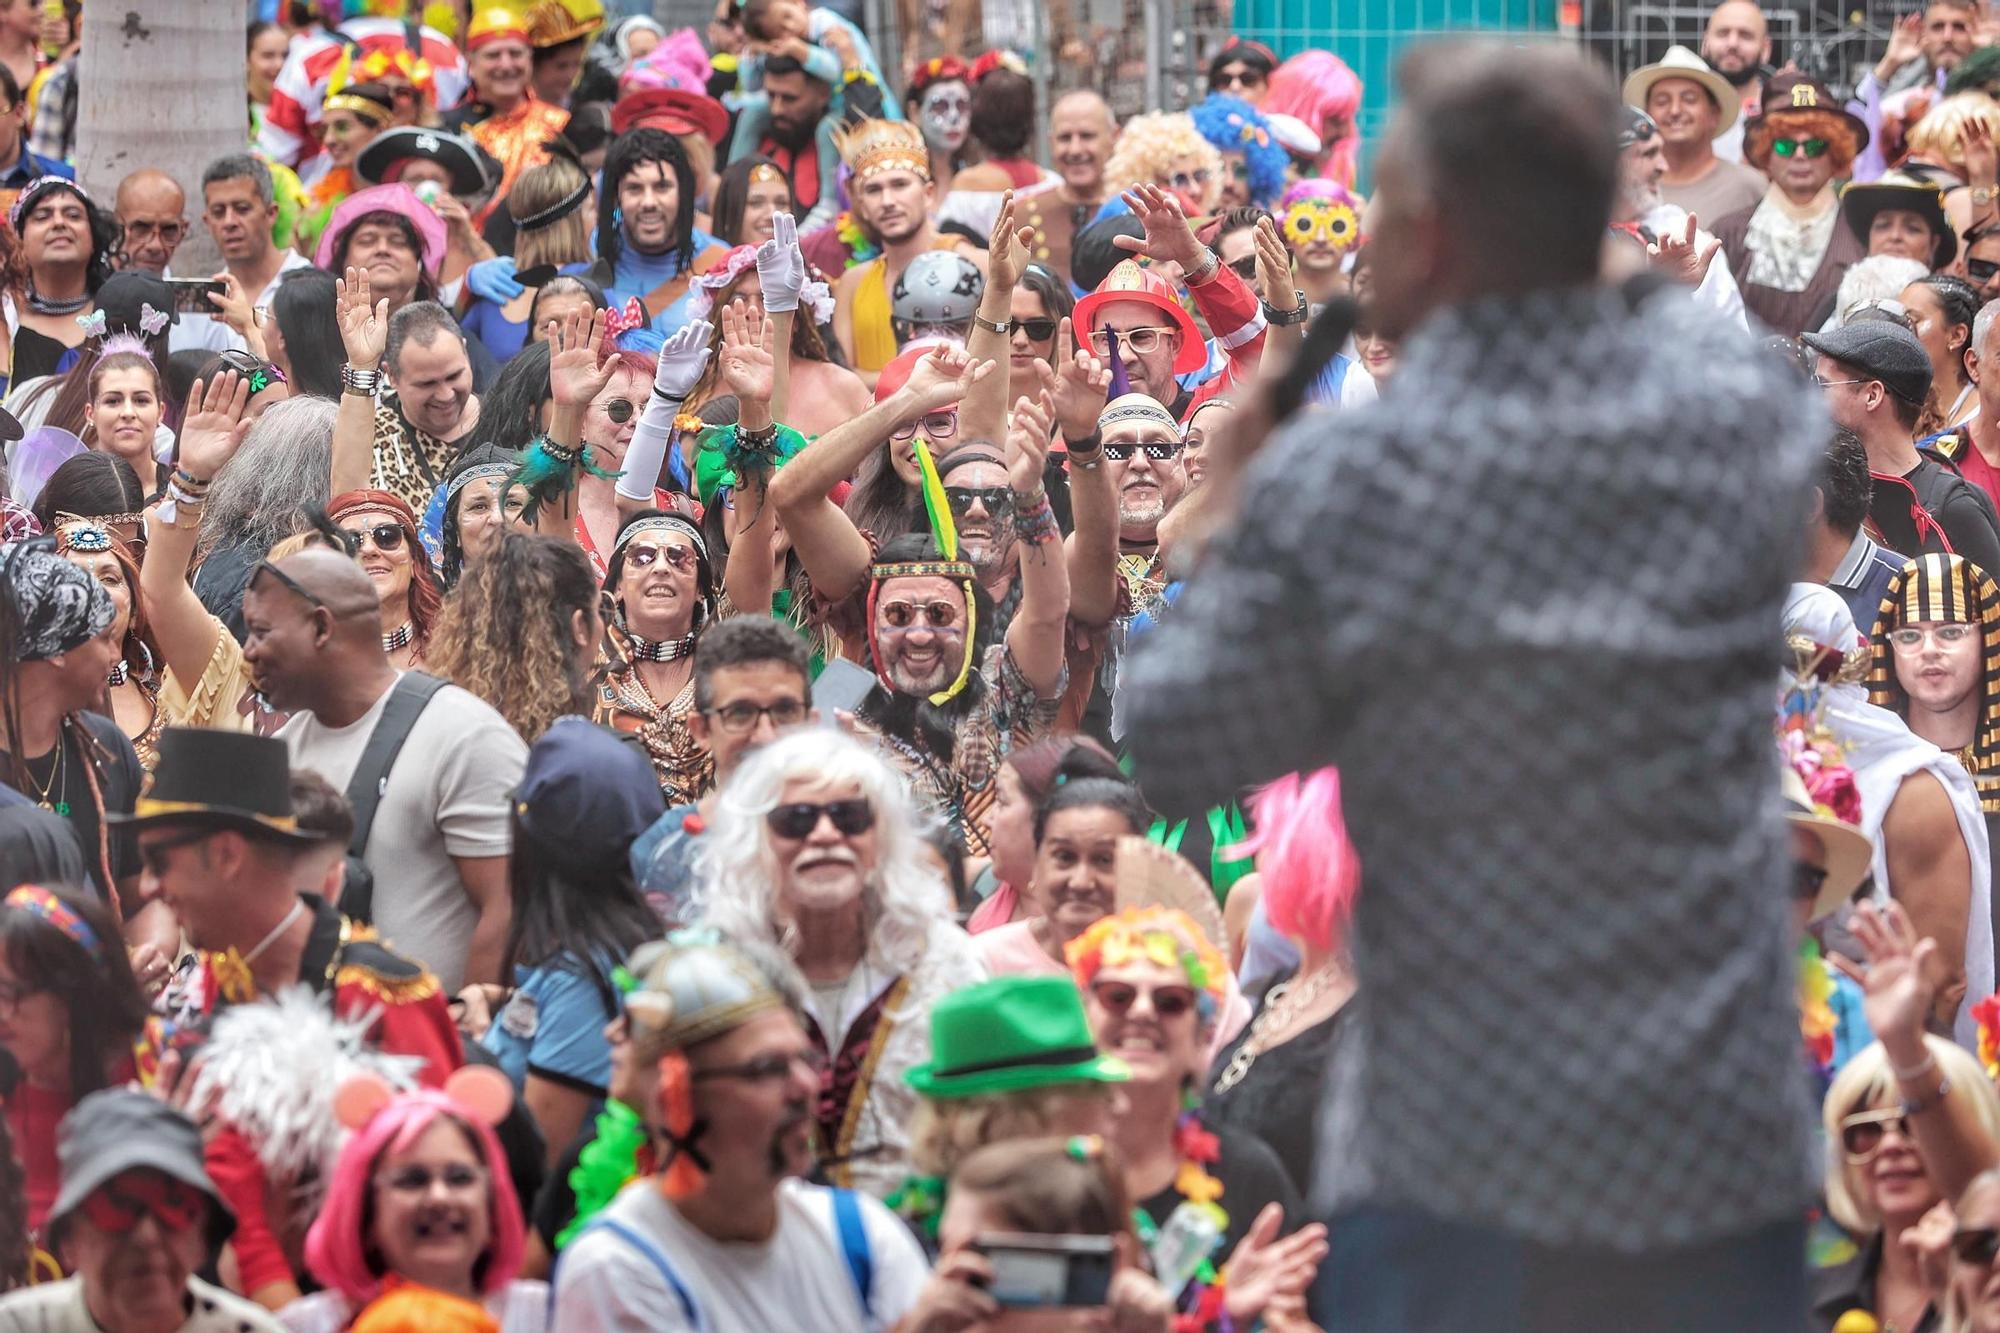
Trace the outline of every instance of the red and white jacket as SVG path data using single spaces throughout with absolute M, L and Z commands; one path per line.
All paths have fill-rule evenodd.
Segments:
M 255 147 L 269 160 L 298 169 L 321 153 L 317 133 L 330 80 L 348 45 L 331 32 L 295 40 L 274 85 L 271 102 Z M 458 105 L 471 85 L 462 52 L 441 33 L 427 26 L 420 28 L 421 57 L 432 67 L 434 108 L 441 111 Z M 406 49 L 407 25 L 397 18 L 361 17 L 340 24 L 337 31 L 358 46 L 361 56 L 377 50 L 394 52 Z

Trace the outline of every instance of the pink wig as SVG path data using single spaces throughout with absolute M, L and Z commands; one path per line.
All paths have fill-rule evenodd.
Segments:
M 1323 124 L 1329 116 L 1349 122 L 1347 135 L 1336 142 L 1326 142 L 1320 173 L 1352 188 L 1356 173 L 1360 143 L 1356 119 L 1364 92 L 1361 80 L 1338 56 L 1324 50 L 1307 50 L 1290 57 L 1273 72 L 1262 112 L 1292 115 L 1324 139 Z
M 381 1293 L 386 1273 L 378 1271 L 379 1253 L 368 1233 L 374 1219 L 373 1178 L 383 1156 L 407 1148 L 442 1118 L 464 1131 L 482 1160 L 489 1177 L 489 1247 L 474 1275 L 480 1289 L 488 1294 L 503 1290 L 521 1270 L 525 1239 L 522 1215 L 504 1154 L 491 1128 L 470 1118 L 465 1107 L 440 1091 L 426 1089 L 397 1095 L 348 1138 L 334 1166 L 321 1210 L 308 1231 L 305 1250 L 309 1269 L 322 1284 L 337 1291 L 359 1309 Z
M 1259 790 L 1249 802 L 1255 828 L 1246 840 L 1230 850 L 1232 857 L 1254 853 L 1261 884 L 1261 898 L 1271 925 L 1283 935 L 1320 951 L 1342 949 L 1360 885 L 1361 865 L 1345 829 L 1338 771 L 1330 766 L 1305 775 L 1290 774 Z
M 1337 181 L 1321 177 L 1307 177 L 1294 182 L 1281 196 L 1275 211 L 1281 214 L 1295 202 L 1304 199 L 1322 199 L 1347 205 L 1359 215 L 1362 210 L 1362 202 L 1348 187 Z

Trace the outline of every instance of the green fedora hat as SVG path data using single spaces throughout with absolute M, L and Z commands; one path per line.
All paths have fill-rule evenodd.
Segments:
M 968 987 L 944 997 L 933 1006 L 931 1020 L 932 1060 L 909 1071 L 908 1083 L 920 1093 L 938 1100 L 1075 1083 L 1111 1083 L 1128 1081 L 1131 1072 L 1122 1060 L 1098 1053 L 1075 982 L 1069 976 L 1008 976 Z

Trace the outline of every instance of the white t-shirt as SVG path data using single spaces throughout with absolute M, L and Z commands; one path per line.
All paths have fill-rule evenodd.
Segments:
M 0 1333 L 102 1333 L 86 1306 L 81 1276 L 21 1289 L 0 1298 Z M 191 1277 L 188 1281 L 189 1317 L 175 1333 L 285 1333 L 281 1326 L 267 1311 L 243 1298 Z
M 901 1222 L 874 1198 L 856 1193 L 872 1267 L 871 1310 L 865 1313 L 839 1238 L 831 1190 L 794 1179 L 783 1181 L 778 1191 L 778 1226 L 771 1239 L 761 1244 L 717 1242 L 687 1223 L 649 1177 L 630 1184 L 593 1226 L 564 1249 L 557 1270 L 553 1326 L 567 1333 L 680 1333 L 769 1333 L 773 1330 L 813 1328 L 814 1333 L 878 1333 L 894 1326 L 913 1306 L 929 1272 L 918 1245 Z M 695 1320 L 651 1256 L 607 1226 L 607 1220 L 631 1229 L 659 1251 L 695 1309 Z
M 495 709 L 466 690 L 448 684 L 432 697 L 400 750 L 375 813 L 365 859 L 374 876 L 374 924 L 386 943 L 435 974 L 448 996 L 460 989 L 478 911 L 466 895 L 453 858 L 504 857 L 509 851 L 510 796 L 522 777 L 528 747 Z M 278 733 L 288 747 L 293 767 L 315 770 L 338 790 L 345 791 L 390 695 L 388 690 L 362 718 L 343 728 L 326 727 L 309 712 L 296 713 Z
M 219 352 L 232 349 L 243 350 L 246 346 L 243 339 L 218 317 L 198 312 L 183 312 L 169 331 L 169 350 L 175 352 L 192 349 Z M 274 277 L 252 301 L 253 306 L 270 306 L 286 273 L 294 269 L 314 267 L 311 260 L 287 248 L 282 264 Z
M 499 1321 L 500 1333 L 546 1333 L 549 1289 L 544 1282 L 533 1280 L 514 1280 L 501 1292 L 486 1299 L 485 1308 Z M 321 1291 L 292 1302 L 278 1311 L 276 1317 L 286 1333 L 341 1333 L 349 1327 L 356 1312 L 351 1302 L 337 1292 Z

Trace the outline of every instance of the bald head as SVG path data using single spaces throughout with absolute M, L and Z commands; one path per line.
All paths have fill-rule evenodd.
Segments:
M 143 168 L 124 176 L 116 191 L 114 211 L 123 233 L 121 266 L 161 274 L 188 230 L 185 193 L 171 175 L 157 169 Z
M 308 600 L 315 601 L 332 615 L 337 624 L 359 623 L 367 630 L 365 637 L 378 640 L 379 596 L 372 581 L 351 557 L 325 547 L 311 547 L 277 562 L 275 567 L 296 586 L 293 591 L 303 590 Z
M 1771 58 L 1767 22 L 1761 9 L 1749 0 L 1725 0 L 1710 15 L 1702 40 L 1701 53 L 1704 59 L 1733 85 L 1741 87 L 1749 82 Z
M 281 711 L 337 712 L 355 691 L 375 690 L 333 725 L 344 725 L 366 710 L 388 678 L 393 679 L 379 633 L 379 601 L 374 585 L 354 560 L 337 551 L 313 547 L 255 571 L 244 596 L 245 656 L 258 690 L 272 707 Z
M 1051 159 L 1067 190 L 1079 202 L 1096 202 L 1103 189 L 1103 170 L 1118 132 L 1116 122 L 1106 101 L 1093 91 L 1082 90 L 1070 92 L 1057 99 L 1050 114 Z

